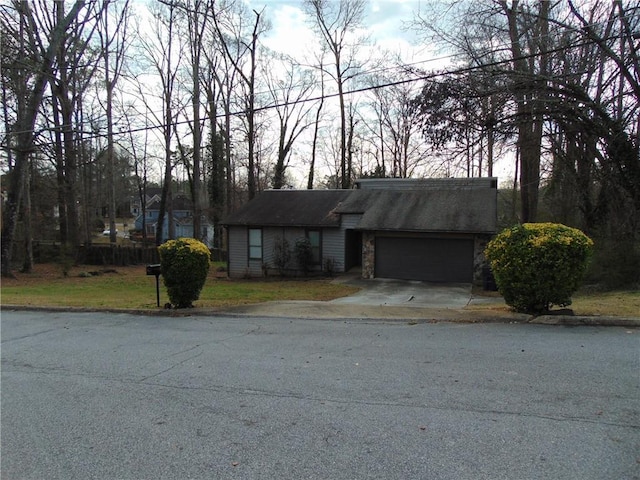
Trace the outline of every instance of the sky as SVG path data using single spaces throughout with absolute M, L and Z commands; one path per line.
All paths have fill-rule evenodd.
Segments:
M 436 47 L 424 41 L 411 25 L 417 11 L 428 2 L 431 7 L 436 0 L 370 0 L 366 2 L 361 35 L 369 37 L 371 44 L 360 46 L 360 55 L 368 59 L 379 57 L 383 51 L 391 52 L 399 56 L 406 63 L 427 71 L 443 69 L 451 65 L 451 58 L 441 52 L 436 52 Z M 311 62 L 313 50 L 318 48 L 320 41 L 312 29 L 308 16 L 304 13 L 303 0 L 243 0 L 247 5 L 249 11 L 254 10 L 262 13 L 263 17 L 270 23 L 270 28 L 261 38 L 261 43 L 271 50 L 286 54 L 304 63 Z M 303 136 L 293 149 L 288 171 L 297 187 L 302 187 L 306 183 L 307 167 L 305 161 L 308 157 L 308 149 Z M 379 68 L 388 73 L 397 67 L 391 61 L 380 67 L 373 67 L 371 63 L 364 69 L 369 72 L 374 68 Z M 329 81 L 326 92 L 332 94 L 335 86 Z M 504 179 L 511 174 L 502 172 L 498 174 Z M 335 102 L 330 102 L 324 107 L 330 109 Z M 419 88 L 423 82 L 416 82 L 415 87 Z M 311 135 L 311 129 L 305 135 Z M 320 171 L 318 177 L 322 178 Z
M 451 68 L 453 58 L 438 50 L 436 46 L 428 43 L 411 25 L 417 13 L 428 3 L 431 7 L 436 0 L 369 0 L 365 8 L 365 17 L 363 21 L 363 34 L 368 35 L 371 43 L 369 56 L 377 56 L 383 51 L 394 52 L 406 63 L 427 71 Z M 264 15 L 271 23 L 271 29 L 263 38 L 263 44 L 269 48 L 289 55 L 300 60 L 309 57 L 310 50 L 320 42 L 312 30 L 307 17 L 303 11 L 303 0 L 246 0 L 251 8 L 260 11 L 264 8 Z M 502 181 L 513 176 L 512 159 L 495 164 L 494 170 Z
M 420 48 L 412 43 L 417 37 L 404 27 L 413 17 L 414 8 L 419 7 L 419 2 L 415 0 L 385 0 L 368 2 L 365 11 L 364 26 L 372 36 L 377 45 L 383 48 L 411 52 Z M 307 18 L 302 9 L 303 0 L 251 0 L 250 3 L 256 7 L 265 6 L 265 13 L 272 23 L 272 28 L 265 40 L 275 49 L 294 55 L 298 54 L 308 44 L 317 42 L 309 26 Z
M 410 25 L 414 17 L 414 12 L 419 11 L 422 1 L 418 0 L 370 0 L 365 7 L 365 16 L 363 20 L 363 33 L 371 37 L 372 47 L 379 51 L 385 50 L 398 53 L 408 63 L 427 61 L 435 57 L 434 48 L 427 47 Z M 309 46 L 317 45 L 318 41 L 311 29 L 307 17 L 303 11 L 303 0 L 248 0 L 251 7 L 259 11 L 264 7 L 265 16 L 271 21 L 272 28 L 264 38 L 264 43 L 274 50 L 286 53 L 296 58 L 301 56 L 309 50 Z

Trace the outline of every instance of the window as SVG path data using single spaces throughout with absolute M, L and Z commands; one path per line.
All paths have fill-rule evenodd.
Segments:
M 312 254 L 312 264 L 321 264 L 321 232 L 317 230 L 308 230 L 307 233 L 307 237 L 310 243 Z
M 250 228 L 248 232 L 249 240 L 249 259 L 262 259 L 262 229 Z

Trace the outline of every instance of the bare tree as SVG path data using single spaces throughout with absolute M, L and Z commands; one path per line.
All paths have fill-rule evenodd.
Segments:
M 324 72 L 322 60 L 321 59 L 319 64 L 320 86 L 320 99 L 316 108 L 313 126 L 313 133 L 311 149 L 311 159 L 309 167 L 309 172 L 307 182 L 307 189 L 314 189 L 314 179 L 319 135 L 320 127 L 320 122 L 323 110 L 325 91 Z
M 276 162 L 273 173 L 272 185 L 274 189 L 282 189 L 285 183 L 285 175 L 291 151 L 294 143 L 299 137 L 311 124 L 307 117 L 314 106 L 312 102 L 307 102 L 315 86 L 315 80 L 311 71 L 302 69 L 290 58 L 282 57 L 278 59 L 274 57 L 265 68 L 264 74 L 277 117 L 278 123 L 278 149 Z M 276 78 L 275 71 L 284 72 L 280 78 Z
M 237 17 L 238 24 L 234 25 L 233 20 L 227 21 L 225 25 L 215 14 L 214 20 L 220 43 L 227 58 L 241 79 L 246 91 L 244 103 L 247 126 L 247 183 L 249 200 L 255 196 L 257 188 L 255 165 L 256 121 L 256 79 L 257 65 L 258 39 L 267 27 L 261 19 L 262 12 L 254 11 L 255 18 L 248 38 L 244 38 L 245 34 L 242 13 Z M 243 59 L 248 53 L 249 59 L 248 73 L 244 68 Z
M 1 256 L 2 276 L 11 276 L 11 262 L 15 231 L 18 219 L 18 214 L 24 190 L 25 176 L 28 172 L 29 155 L 33 152 L 35 134 L 34 130 L 39 108 L 55 62 L 57 53 L 64 42 L 67 31 L 76 20 L 85 4 L 84 0 L 77 0 L 65 15 L 58 16 L 48 32 L 40 30 L 29 1 L 13 1 L 13 7 L 19 16 L 25 20 L 18 25 L 23 25 L 27 28 L 26 34 L 29 41 L 29 47 L 37 57 L 37 64 L 33 66 L 34 77 L 28 88 L 24 108 L 18 110 L 13 137 L 11 144 L 15 153 L 13 169 L 3 213 Z M 19 34 L 20 30 L 13 33 Z
M 357 45 L 363 43 L 362 39 L 355 40 L 350 37 L 363 20 L 365 4 L 365 0 L 305 0 L 305 6 L 319 34 L 332 56 L 333 72 L 327 70 L 336 83 L 338 91 L 340 118 L 340 172 L 341 188 L 350 188 L 347 140 L 347 112 L 344 89 L 346 83 L 359 71 L 360 65 L 355 56 Z
M 173 162 L 172 141 L 175 130 L 174 125 L 179 108 L 176 108 L 176 83 L 183 52 L 183 43 L 181 38 L 175 36 L 178 13 L 178 9 L 174 3 L 167 4 L 156 4 L 152 13 L 154 17 L 154 25 L 153 38 L 142 39 L 142 47 L 160 81 L 161 86 L 162 118 L 157 117 L 151 104 L 147 102 L 147 110 L 161 127 L 164 150 L 164 170 L 158 220 L 156 226 L 155 239 L 157 246 L 162 243 L 165 220 L 167 222 L 169 239 L 175 238 L 175 225 L 173 221 L 172 206 L 172 182 Z
M 371 97 L 370 106 L 375 116 L 374 121 L 364 118 L 364 122 L 371 135 L 376 139 L 377 161 L 378 172 L 393 177 L 408 178 L 425 159 L 425 152 L 421 147 L 424 142 L 420 138 L 420 121 L 421 113 L 415 98 L 415 87 L 409 83 L 402 83 L 398 81 L 401 77 L 383 77 L 377 75 L 369 78 L 369 84 L 373 86 L 383 83 L 396 83 L 386 88 L 375 88 L 371 90 Z
M 109 220 L 110 242 L 115 245 L 116 239 L 116 210 L 115 185 L 116 181 L 114 164 L 115 162 L 113 120 L 113 100 L 114 90 L 122 70 L 127 48 L 127 34 L 129 18 L 129 0 L 126 0 L 122 3 L 104 0 L 103 7 L 102 23 L 98 31 L 104 66 L 104 77 L 106 96 L 105 104 L 107 127 L 107 159 L 109 167 L 110 194 L 109 203 Z M 114 14 L 115 26 L 111 30 L 109 26 L 109 10 L 112 5 L 115 9 Z
M 201 91 L 203 54 L 208 23 L 212 23 L 211 18 L 215 16 L 213 0 L 185 0 L 179 4 L 184 13 L 187 22 L 185 35 L 188 39 L 188 62 L 190 67 L 191 105 L 192 120 L 188 121 L 193 139 L 193 148 L 191 154 L 192 166 L 191 185 L 191 195 L 193 203 L 193 238 L 201 239 L 203 234 L 201 225 L 203 196 L 201 192 L 202 180 L 201 175 L 202 153 L 202 134 L 203 126 L 201 122 L 201 112 L 202 104 Z

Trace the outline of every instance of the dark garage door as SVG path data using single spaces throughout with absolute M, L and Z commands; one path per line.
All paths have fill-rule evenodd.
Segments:
M 375 277 L 438 282 L 465 283 L 472 283 L 473 271 L 473 239 L 417 238 L 387 237 L 376 237 L 375 250 Z

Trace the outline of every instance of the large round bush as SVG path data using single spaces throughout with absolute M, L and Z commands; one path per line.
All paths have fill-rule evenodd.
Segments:
M 168 241 L 158 247 L 161 265 L 161 271 L 170 301 L 177 308 L 186 308 L 191 307 L 194 301 L 198 299 L 202 288 L 206 280 L 210 264 L 210 250 L 201 242 L 192 238 L 181 238 Z
M 508 305 L 520 312 L 539 313 L 549 310 L 552 305 L 567 306 L 571 304 L 571 296 L 577 289 L 584 275 L 594 243 L 581 231 L 561 224 L 545 223 L 528 223 L 505 229 L 486 246 L 485 255 L 490 264 L 499 290 Z

